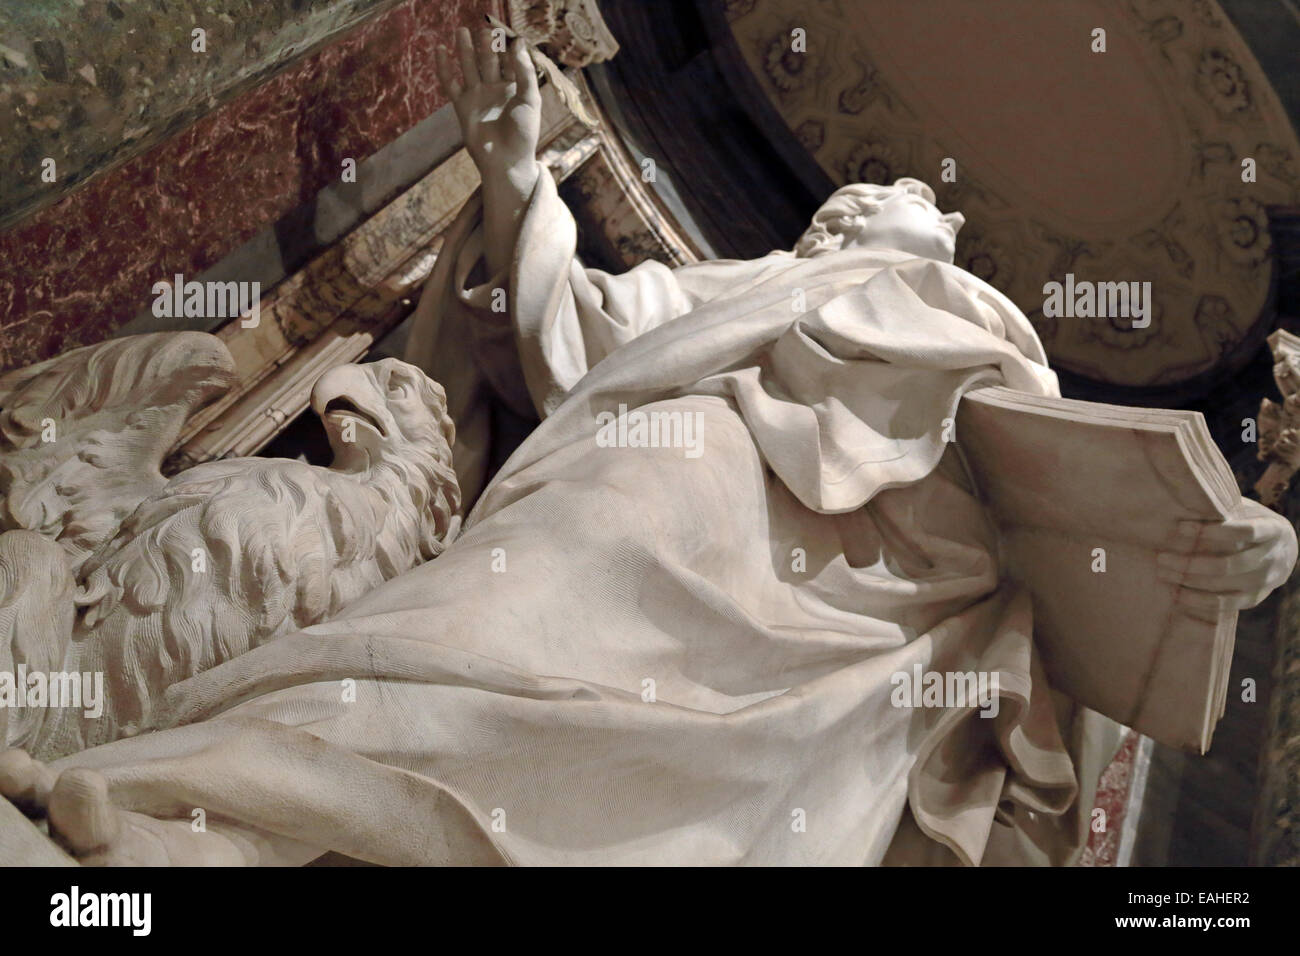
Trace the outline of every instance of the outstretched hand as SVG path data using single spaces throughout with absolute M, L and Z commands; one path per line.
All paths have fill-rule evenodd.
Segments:
M 462 67 L 463 83 L 453 78 L 449 52 L 440 46 L 437 51 L 437 75 L 457 114 L 467 149 L 483 177 L 485 189 L 492 189 L 509 184 L 516 191 L 529 192 L 536 175 L 535 157 L 540 133 L 541 101 L 535 72 L 524 41 L 518 38 L 512 40 L 506 53 L 492 51 L 492 32 L 486 29 L 478 31 L 476 45 L 467 28 L 457 30 L 457 53 Z
M 1297 561 L 1297 536 L 1289 520 L 1254 501 L 1243 498 L 1236 514 L 1222 523 L 1186 522 L 1187 548 L 1161 553 L 1158 558 L 1161 578 L 1179 586 L 1178 599 L 1193 615 L 1212 622 L 1221 611 L 1249 608 L 1258 604 L 1274 589 L 1288 578 Z

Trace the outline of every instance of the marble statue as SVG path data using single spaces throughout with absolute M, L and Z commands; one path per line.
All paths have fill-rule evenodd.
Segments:
M 165 480 L 158 467 L 191 412 L 232 384 L 232 359 L 220 339 L 204 333 L 163 333 L 122 338 L 72 352 L 0 379 L 6 531 L 1 535 L 0 672 L 106 674 L 108 705 L 88 718 L 73 708 L 0 707 L 5 744 L 49 759 L 146 730 L 167 687 L 274 637 L 329 617 L 376 585 L 440 553 L 458 521 L 459 493 L 449 462 L 454 433 L 441 388 L 413 367 L 395 359 L 331 369 L 316 382 L 311 397 L 336 457 L 331 468 L 274 458 L 238 458 L 200 464 Z
M 951 263 L 960 216 L 941 214 L 923 183 L 849 187 L 832 196 L 794 251 L 668 268 L 651 260 L 619 276 L 584 267 L 575 257 L 576 226 L 535 157 L 540 111 L 534 68 L 522 42 L 497 56 L 487 35 L 459 35 L 460 81 L 443 55 L 439 67 L 482 179 L 482 201 L 453 229 L 417 311 L 406 359 L 446 387 L 466 515 L 456 538 L 437 558 L 398 574 L 312 625 L 290 630 L 169 686 L 150 731 L 43 763 L 17 748 L 0 755 L 0 793 L 47 823 L 54 838 L 82 863 L 302 864 L 327 853 L 378 864 L 690 864 L 1071 863 L 1086 840 L 1095 783 L 1114 746 L 1114 725 L 1052 690 L 1034 647 L 1032 600 L 998 573 L 998 539 L 945 432 L 965 391 L 988 383 L 1055 396 L 1057 380 L 1025 315 L 996 290 Z M 1251 606 L 1286 577 L 1296 559 L 1295 534 L 1282 518 L 1245 501 L 1237 514 L 1194 537 L 1182 590 L 1231 607 Z M 892 677 L 900 673 L 980 673 L 996 679 L 997 707 L 899 706 Z M 493 475 L 504 437 L 494 431 L 493 403 L 541 422 Z

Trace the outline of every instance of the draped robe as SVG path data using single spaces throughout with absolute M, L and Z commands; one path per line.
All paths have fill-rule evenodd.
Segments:
M 408 355 L 446 385 L 458 426 L 457 469 L 473 507 L 456 542 L 441 556 L 382 585 L 332 620 L 280 638 L 168 690 L 161 708 L 165 729 L 77 754 L 55 764 L 102 769 L 120 806 L 184 820 L 199 807 L 256 862 L 304 862 L 328 851 L 375 863 L 666 864 L 849 864 L 1073 860 L 1083 843 L 1096 778 L 1114 742 L 1113 727 L 1051 692 L 1033 649 L 1032 599 L 998 576 L 997 540 L 948 438 L 962 392 L 985 383 L 1056 395 L 1056 379 L 1024 314 L 991 287 L 952 265 L 885 250 L 852 249 L 801 260 L 787 253 L 669 268 L 651 261 L 615 277 L 577 262 L 573 222 L 544 171 L 530 200 L 508 274 L 484 277 L 480 230 L 471 215 L 439 266 L 446 288 L 425 292 Z M 895 675 L 923 672 L 997 674 L 998 715 L 984 718 L 977 707 L 897 707 Z M 700 416 L 699 457 L 680 447 L 611 447 L 596 441 L 601 422 L 623 409 Z M 491 434 L 487 395 L 542 422 L 487 483 Z

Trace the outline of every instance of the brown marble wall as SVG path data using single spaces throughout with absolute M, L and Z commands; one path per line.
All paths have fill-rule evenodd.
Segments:
M 0 0 L 0 167 L 9 173 L 0 184 L 0 228 L 5 228 L 52 203 L 94 175 L 145 151 L 222 103 L 366 19 L 396 5 L 400 0 L 45 0 Z
M 344 158 L 361 161 L 445 104 L 434 77 L 434 47 L 449 40 L 456 25 L 480 23 L 483 12 L 502 13 L 502 0 L 408 0 L 211 113 L 167 141 L 92 182 L 0 235 L 0 370 L 30 364 L 73 347 L 101 340 L 153 302 L 152 285 L 177 273 L 196 277 L 267 225 L 278 221 L 340 176 Z

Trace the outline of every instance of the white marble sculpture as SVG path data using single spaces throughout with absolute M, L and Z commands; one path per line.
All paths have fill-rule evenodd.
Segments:
M 147 729 L 167 687 L 280 634 L 327 618 L 381 582 L 439 554 L 458 520 L 459 494 L 449 462 L 454 433 L 441 388 L 417 369 L 394 359 L 333 369 L 317 381 L 311 397 L 336 457 L 329 469 L 278 458 L 238 458 L 201 464 L 165 480 L 158 467 L 190 413 L 232 383 L 232 359 L 219 338 L 201 333 L 162 333 L 128 337 L 81 349 L 0 378 L 0 475 L 4 477 L 6 531 L 0 535 L 0 672 L 105 674 L 105 705 L 89 719 L 71 708 L 0 707 L 5 743 L 49 759 Z
M 168 688 L 160 729 L 43 764 L 16 749 L 0 757 L 0 792 L 47 821 L 59 841 L 83 863 L 304 863 L 329 851 L 373 863 L 695 863 L 1070 862 L 1087 838 L 1091 792 L 1106 758 L 1105 723 L 1052 691 L 1037 659 L 1030 598 L 999 576 L 997 538 L 943 434 L 965 391 L 985 383 L 1054 396 L 1056 380 L 1028 320 L 1008 299 L 951 263 L 957 218 L 940 214 L 923 184 L 854 187 L 833 196 L 795 252 L 670 269 L 651 261 L 616 277 L 576 261 L 576 227 L 535 155 L 540 97 L 522 44 L 502 59 L 461 35 L 462 84 L 441 68 L 483 182 L 481 217 L 467 214 L 418 310 L 408 358 L 446 385 L 457 426 L 456 469 L 472 478 L 463 530 L 439 558 L 388 580 L 325 621 L 275 638 Z M 1233 518 L 1207 526 L 1186 558 L 1184 591 L 1238 608 L 1259 601 L 1295 563 L 1295 536 L 1283 519 L 1246 502 Z M 970 707 L 898 706 L 892 676 L 912 672 L 978 672 L 998 679 L 998 716 L 986 720 Z M 490 398 L 543 421 L 484 487 L 492 421 L 481 406 Z M 203 834 L 189 826 L 195 809 L 208 814 Z

